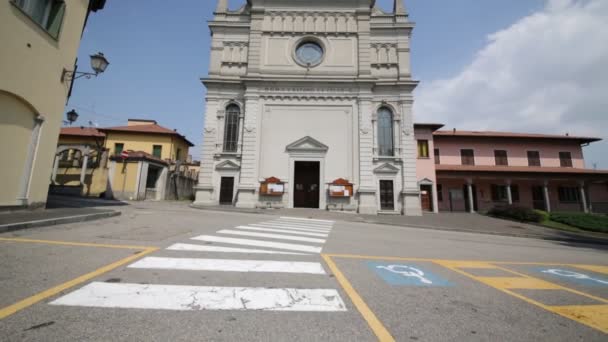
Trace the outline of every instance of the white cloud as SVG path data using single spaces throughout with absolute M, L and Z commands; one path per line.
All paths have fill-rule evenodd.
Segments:
M 505 130 L 548 133 L 569 133 L 579 135 L 590 135 L 608 138 L 608 38 L 608 0 L 548 0 L 544 9 L 521 19 L 508 28 L 489 35 L 487 43 L 475 56 L 472 62 L 452 78 L 423 82 L 417 91 L 414 111 L 417 121 L 436 121 L 446 123 L 449 128 L 472 129 Z M 601 166 L 608 168 L 608 154 L 600 156 L 588 156 L 600 162 Z

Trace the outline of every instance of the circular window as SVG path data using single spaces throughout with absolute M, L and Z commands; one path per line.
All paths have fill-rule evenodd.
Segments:
M 304 41 L 297 46 L 295 53 L 298 62 L 304 65 L 310 66 L 314 66 L 318 64 L 322 61 L 324 55 L 324 51 L 321 45 L 315 42 L 309 41 Z

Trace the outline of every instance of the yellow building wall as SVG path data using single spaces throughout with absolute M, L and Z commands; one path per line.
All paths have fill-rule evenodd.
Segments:
M 3 166 L 0 170 L 0 206 L 17 205 L 42 206 L 46 201 L 53 162 L 61 123 L 64 117 L 64 109 L 69 88 L 68 82 L 62 83 L 60 79 L 63 68 L 72 70 L 78 49 L 89 2 L 88 0 L 75 0 L 65 1 L 66 9 L 59 35 L 56 40 L 26 15 L 9 0 L 0 1 L 0 155 L 3 159 Z M 40 114 L 45 120 L 41 127 L 39 141 L 31 171 L 29 190 L 22 203 L 18 198 L 34 125 L 34 118 Z
M 108 169 L 105 168 L 98 167 L 94 169 L 86 169 L 85 178 L 82 191 L 83 196 L 99 197 L 103 193 L 106 191 L 108 178 Z M 56 183 L 59 185 L 68 186 L 79 186 L 80 184 L 81 168 L 72 167 L 70 168 L 58 168 L 56 179 Z
M 114 172 L 114 178 L 112 184 L 112 191 L 115 193 L 136 193 L 136 181 L 139 162 L 126 162 L 128 163 L 117 162 Z
M 181 149 L 180 156 L 180 160 L 184 161 L 187 159 L 189 146 L 181 139 L 167 135 L 153 134 L 130 133 L 116 132 L 106 132 L 106 143 L 105 147 L 109 149 L 110 155 L 114 155 L 115 147 L 115 143 L 123 143 L 124 145 L 123 150 L 143 151 L 152 154 L 154 145 L 162 145 L 161 155 L 161 159 L 165 160 L 166 159 L 175 160 L 178 148 Z

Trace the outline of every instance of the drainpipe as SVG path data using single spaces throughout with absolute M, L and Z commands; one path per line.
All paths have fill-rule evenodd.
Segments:
M 30 204 L 29 199 L 34 166 L 37 156 L 41 131 L 41 127 L 45 120 L 44 115 L 38 115 L 34 120 L 35 125 L 32 132 L 30 143 L 27 154 L 26 163 L 24 167 L 24 173 L 22 177 L 19 194 L 17 200 L 21 205 L 26 206 Z

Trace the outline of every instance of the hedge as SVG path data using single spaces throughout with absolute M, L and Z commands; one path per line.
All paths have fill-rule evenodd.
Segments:
M 488 215 L 501 218 L 511 219 L 523 222 L 532 222 L 539 223 L 544 220 L 544 216 L 541 212 L 525 207 L 518 206 L 514 205 L 509 205 L 505 206 L 498 206 L 494 207 L 488 211 Z
M 558 212 L 550 213 L 550 220 L 558 222 L 572 226 L 580 229 L 592 231 L 603 232 L 608 233 L 608 216 L 597 215 L 593 214 L 577 213 Z

